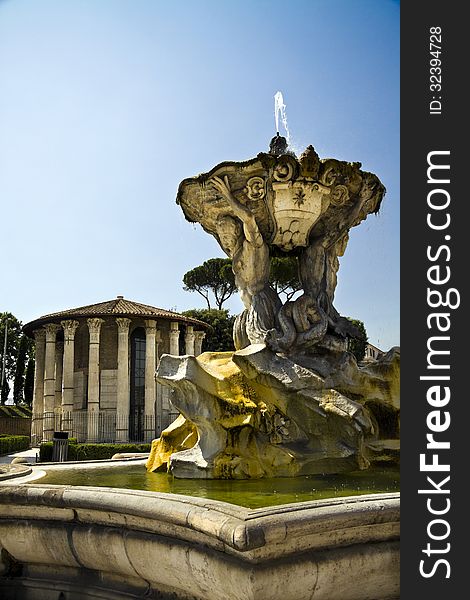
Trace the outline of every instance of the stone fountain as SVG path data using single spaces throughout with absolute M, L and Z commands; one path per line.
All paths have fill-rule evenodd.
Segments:
M 269 152 L 242 163 L 223 162 L 208 173 L 181 183 L 177 199 L 189 221 L 199 221 L 232 259 L 236 279 L 245 307 L 234 329 L 236 352 L 177 357 L 162 356 L 157 379 L 173 390 L 172 401 L 182 414 L 153 444 L 147 469 L 169 468 L 176 477 L 249 478 L 335 472 L 364 468 L 374 459 L 389 459 L 398 439 L 398 349 L 367 365 L 358 365 L 347 349 L 348 340 L 360 334 L 333 306 L 338 260 L 346 248 L 348 231 L 378 209 L 385 190 L 375 175 L 360 171 L 360 164 L 319 159 L 312 146 L 297 160 L 280 136 L 275 136 Z M 4 600 L 58 598 L 73 600 L 151 598 L 166 600 L 318 600 L 391 600 L 399 598 L 399 496 L 388 493 L 310 501 L 252 510 L 204 498 L 126 489 L 28 483 L 42 474 L 36 472 L 26 478 L 0 482 L 0 595 Z M 283 305 L 268 283 L 270 257 L 280 253 L 297 256 L 304 294 Z
M 348 341 L 362 336 L 361 332 L 335 309 L 333 302 L 340 259 L 347 247 L 349 231 L 379 209 L 386 190 L 376 175 L 361 170 L 361 163 L 320 158 L 311 145 L 298 158 L 289 150 L 286 139 L 278 134 L 271 141 L 269 151 L 245 162 L 223 162 L 204 174 L 181 181 L 176 199 L 188 221 L 197 222 L 216 240 L 232 262 L 235 279 L 245 309 L 236 319 L 233 332 L 235 353 L 205 353 L 199 356 L 162 356 L 156 379 L 173 390 L 172 403 L 182 414 L 154 443 L 147 466 L 148 470 L 167 469 L 176 477 L 237 479 L 329 473 L 366 469 L 373 460 L 390 458 L 397 453 L 399 405 L 399 349 L 394 348 L 377 361 L 360 366 L 348 349 Z M 270 261 L 273 256 L 296 256 L 303 294 L 283 304 L 269 283 Z

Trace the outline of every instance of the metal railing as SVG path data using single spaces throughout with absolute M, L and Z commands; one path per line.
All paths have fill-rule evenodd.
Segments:
M 76 438 L 77 442 L 100 443 L 123 443 L 127 442 L 148 443 L 159 436 L 161 431 L 167 427 L 178 415 L 178 413 L 166 413 L 158 418 L 154 415 L 141 415 L 119 416 L 115 413 L 110 411 L 77 411 L 60 414 L 52 412 L 39 414 L 33 414 L 31 431 L 32 445 L 45 441 L 52 441 L 54 432 L 59 431 L 68 432 L 70 438 Z

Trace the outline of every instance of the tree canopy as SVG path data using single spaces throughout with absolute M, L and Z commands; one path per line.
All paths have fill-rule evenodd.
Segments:
M 288 256 L 284 257 L 271 257 L 270 282 L 272 286 L 278 294 L 285 294 L 287 301 L 291 300 L 297 291 L 301 290 L 302 287 L 299 276 L 298 263 L 296 256 Z
M 231 266 L 232 264 L 230 259 L 222 258 L 213 258 L 206 261 L 201 265 L 194 268 L 186 273 L 183 278 L 184 288 L 187 291 L 195 291 L 205 298 L 208 310 L 211 310 L 210 295 L 212 291 L 217 308 L 221 311 L 224 302 L 236 291 L 236 287 L 234 277 Z
M 206 309 L 192 309 L 182 313 L 184 316 L 195 318 L 208 324 L 212 327 L 206 332 L 206 336 L 203 342 L 203 351 L 233 351 L 234 347 L 232 334 L 235 315 L 230 315 L 228 310 Z
M 355 357 L 358 363 L 364 359 L 366 347 L 368 339 L 366 329 L 364 324 L 361 320 L 355 319 L 348 317 L 348 319 L 354 326 L 358 328 L 363 335 L 364 336 L 360 339 L 349 338 L 348 343 L 348 349 Z
M 183 278 L 184 287 L 185 291 L 196 291 L 205 299 L 208 309 L 211 309 L 211 293 L 213 294 L 217 308 L 221 310 L 225 301 L 229 299 L 237 290 L 235 283 L 231 260 L 227 258 L 213 258 L 207 260 L 201 265 L 194 268 L 186 273 Z M 271 257 L 270 283 L 278 294 L 284 294 L 287 300 L 291 300 L 295 293 L 302 289 L 299 277 L 297 257 L 293 256 Z

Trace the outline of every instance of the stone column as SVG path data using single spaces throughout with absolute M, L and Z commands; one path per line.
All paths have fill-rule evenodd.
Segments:
M 57 341 L 55 351 L 55 395 L 54 412 L 57 414 L 61 414 L 62 400 L 63 367 L 64 343 Z
M 206 334 L 204 331 L 196 331 L 195 334 L 194 350 L 194 354 L 195 356 L 199 356 L 202 352 L 202 344 Z
M 146 332 L 146 351 L 145 374 L 145 398 L 144 421 L 144 431 L 145 441 L 150 442 L 155 436 L 155 414 L 156 392 L 156 382 L 155 378 L 156 366 L 156 320 L 145 320 Z
M 118 442 L 127 442 L 129 437 L 129 421 L 130 399 L 129 355 L 129 328 L 132 320 L 126 318 L 116 318 L 118 330 L 118 351 L 117 364 L 118 368 L 117 377 L 117 399 L 116 438 Z
M 62 430 L 71 432 L 72 428 L 72 416 L 74 401 L 74 340 L 76 331 L 80 322 L 73 320 L 60 321 L 64 331 L 64 345 L 63 368 L 62 414 Z
M 162 336 L 162 332 L 161 330 L 157 328 L 156 331 L 156 362 L 158 366 L 158 364 L 161 354 L 161 345 L 163 340 Z
M 162 385 L 155 380 L 156 384 L 156 410 L 155 408 L 156 416 L 156 436 L 158 437 L 162 430 Z M 157 367 L 159 362 L 161 353 L 162 334 L 161 330 L 157 329 L 156 332 L 156 359 Z
M 100 329 L 105 320 L 98 318 L 88 318 L 87 322 L 89 330 L 89 353 L 88 376 L 88 400 L 87 404 L 88 420 L 88 431 L 87 440 L 91 442 L 97 442 L 99 437 L 99 410 L 100 388 L 100 373 L 99 362 L 100 340 Z
M 55 394 L 55 365 L 56 343 L 56 335 L 61 326 L 56 324 L 48 324 L 44 326 L 46 333 L 45 362 L 44 389 L 44 410 L 45 416 L 43 426 L 43 436 L 45 440 L 50 441 L 52 440 L 55 424 L 54 414 Z
M 170 354 L 177 356 L 180 354 L 179 349 L 179 326 L 178 322 L 170 322 L 170 330 L 169 334 L 170 338 Z M 170 424 L 171 420 L 169 417 L 169 413 L 173 410 L 173 407 L 170 400 L 170 396 L 171 390 L 166 385 L 164 389 L 164 394 L 162 400 L 162 404 L 165 404 L 168 408 L 164 420 L 162 420 L 162 429 L 164 429 Z
M 170 322 L 170 330 L 169 334 L 170 340 L 170 355 L 179 356 L 179 326 L 178 322 Z
M 35 368 L 34 381 L 33 404 L 32 410 L 33 414 L 32 425 L 32 431 L 33 443 L 37 443 L 43 439 L 44 399 L 44 379 L 45 357 L 45 345 L 46 331 L 42 328 L 34 331 L 35 345 Z
M 194 330 L 193 326 L 189 325 L 186 326 L 185 343 L 185 353 L 188 355 L 194 355 L 195 353 L 195 337 Z

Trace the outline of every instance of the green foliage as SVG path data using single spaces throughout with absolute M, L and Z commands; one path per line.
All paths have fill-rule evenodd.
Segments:
M 29 358 L 27 364 L 25 377 L 24 382 L 24 401 L 27 406 L 32 407 L 33 400 L 34 382 L 35 360 L 34 358 Z
M 210 300 L 210 291 L 214 295 L 216 304 L 219 310 L 221 310 L 224 302 L 236 291 L 236 287 L 230 259 L 220 258 L 213 258 L 206 261 L 201 265 L 187 272 L 183 277 L 184 289 L 187 291 L 195 291 L 205 298 L 209 310 L 211 309 Z
M 0 313 L 0 366 L 3 359 L 5 329 L 7 325 L 7 345 L 5 358 L 6 374 L 8 379 L 12 379 L 14 376 L 16 365 L 16 359 L 18 355 L 20 340 L 22 336 L 22 323 L 10 312 Z
M 182 313 L 183 315 L 197 319 L 210 325 L 212 327 L 206 333 L 202 349 L 204 351 L 230 351 L 234 350 L 233 339 L 233 325 L 235 320 L 235 316 L 229 314 L 229 310 L 203 309 L 192 309 Z
M 302 287 L 299 277 L 298 258 L 294 256 L 286 256 L 284 257 L 271 257 L 270 278 L 270 282 L 272 286 L 278 294 L 285 294 L 287 301 L 291 300 L 295 293 L 303 288 Z
M 10 388 L 7 377 L 5 377 L 3 383 L 1 390 L 0 399 L 1 397 L 1 404 L 4 405 L 8 399 Z
M 5 454 L 10 454 L 10 453 L 28 449 L 30 445 L 30 439 L 28 436 L 4 435 L 0 435 L 0 455 Z
M 350 322 L 358 329 L 362 335 L 362 337 L 358 339 L 352 338 L 348 338 L 348 349 L 355 357 L 358 362 L 362 361 L 364 359 L 367 342 L 368 338 L 365 326 L 363 322 L 359 320 L 347 317 Z
M 1 393 L 1 401 L 3 405 L 8 398 L 8 394 L 11 387 L 9 382 L 13 380 L 13 394 L 15 403 L 20 403 L 23 399 L 23 394 L 25 371 L 25 366 L 28 359 L 34 356 L 34 342 L 22 332 L 22 324 L 11 312 L 0 313 L 0 371 L 3 363 L 3 357 L 5 334 L 5 330 L 7 327 L 7 344 L 5 356 L 5 378 Z
M 28 346 L 28 339 L 23 333 L 20 338 L 14 378 L 13 393 L 13 400 L 15 404 L 20 404 L 24 399 L 24 391 L 25 373 L 27 356 Z
M 53 442 L 41 442 L 39 450 L 39 462 L 50 462 L 52 459 L 53 446 Z M 69 442 L 69 450 L 68 455 L 70 460 L 70 454 L 71 446 Z
M 211 310 L 210 299 L 210 291 L 214 294 L 218 310 L 222 309 L 223 304 L 236 290 L 231 259 L 214 258 L 206 261 L 201 265 L 187 272 L 183 278 L 185 291 L 196 291 L 206 300 L 207 308 Z M 291 300 L 295 293 L 302 289 L 299 277 L 298 261 L 296 256 L 278 256 L 271 257 L 270 278 L 270 283 L 278 294 L 285 294 L 287 300 Z
M 91 443 L 77 443 L 75 438 L 69 438 L 68 461 L 76 461 L 95 460 L 110 459 L 115 454 L 119 453 L 146 452 L 150 452 L 151 444 L 135 444 L 131 443 L 125 444 L 117 444 L 105 443 L 101 444 Z M 39 458 L 40 462 L 49 462 L 52 460 L 53 442 L 44 442 L 40 444 Z

